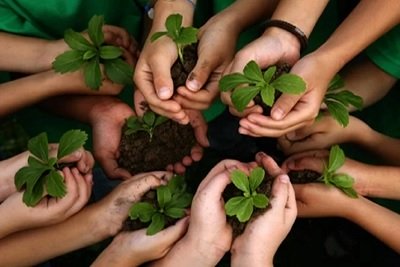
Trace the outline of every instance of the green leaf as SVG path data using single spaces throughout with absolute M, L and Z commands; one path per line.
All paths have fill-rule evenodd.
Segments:
M 170 190 L 171 193 L 173 194 L 181 192 L 186 188 L 186 184 L 184 176 L 180 175 L 175 175 L 169 180 L 167 185 Z
M 239 221 L 239 222 L 243 223 L 248 221 L 250 218 L 253 212 L 253 200 L 250 196 L 250 198 L 246 198 L 242 201 L 238 211 L 237 210 L 236 216 Z
M 179 35 L 182 24 L 183 17 L 179 14 L 173 14 L 169 16 L 168 16 L 166 20 L 165 24 L 167 31 L 172 38 L 172 39 L 176 39 Z
M 43 196 L 44 190 L 43 181 L 43 177 L 31 188 L 27 188 L 24 193 L 23 196 L 23 201 L 27 206 L 32 207 L 36 206 L 39 203 Z
M 73 72 L 79 69 L 80 69 L 84 62 L 83 57 L 83 52 L 75 50 L 69 50 L 71 51 L 67 51 L 60 55 L 56 57 L 52 64 L 53 69 L 58 73 L 62 73 Z
M 261 88 L 261 90 L 260 94 L 263 102 L 268 106 L 272 107 L 273 104 L 275 100 L 275 88 L 268 84 L 266 84 L 265 87 Z
M 151 111 L 147 111 L 143 116 L 142 121 L 143 119 L 143 122 L 149 126 L 153 126 L 153 125 L 155 121 L 156 114 L 155 113 Z
M 259 209 L 266 208 L 268 206 L 269 200 L 267 196 L 263 194 L 257 194 L 253 196 L 252 195 L 253 201 L 253 203 L 256 208 L 261 208 Z
M 333 101 L 325 100 L 324 101 L 324 102 L 326 105 L 330 114 L 342 127 L 346 127 L 348 125 L 349 121 L 349 113 L 345 106 L 341 103 Z
M 344 164 L 345 160 L 345 155 L 343 151 L 338 145 L 335 145 L 331 147 L 329 155 L 328 170 L 328 172 L 334 172 L 336 171 Z
M 163 123 L 167 121 L 168 121 L 169 118 L 162 116 L 158 115 L 154 124 L 154 128 L 155 127 L 162 124 Z
M 241 203 L 246 200 L 246 198 L 242 196 L 235 196 L 237 197 L 233 197 L 226 202 L 224 208 L 225 206 L 225 212 L 228 216 L 232 216 L 236 215 L 237 212 L 242 204 Z
M 220 80 L 219 83 L 220 92 L 221 91 L 225 92 L 233 89 L 239 86 L 239 85 L 251 83 L 252 81 L 247 78 L 247 77 L 240 73 L 234 73 L 223 76 Z
M 114 59 L 120 57 L 122 54 L 122 49 L 118 47 L 109 45 L 105 45 L 107 46 L 101 46 L 100 49 L 100 57 L 103 59 Z
M 116 58 L 118 59 L 107 60 L 104 64 L 105 72 L 108 78 L 115 83 L 121 84 L 124 85 L 129 85 L 133 84 L 133 67 L 126 62 L 120 58 Z
M 278 77 L 278 78 L 271 82 L 271 86 L 273 86 L 277 90 L 283 93 L 298 94 L 299 94 L 305 91 L 306 87 L 305 81 L 299 76 L 289 73 L 285 73 Z
M 165 215 L 169 216 L 170 217 L 175 219 L 179 219 L 185 216 L 185 209 L 182 208 L 173 207 L 165 209 Z
M 15 176 L 14 182 L 16 187 L 18 191 L 22 189 L 23 186 L 29 182 L 30 183 L 34 185 L 37 181 L 43 174 L 48 168 L 44 166 L 41 168 L 26 166 L 18 170 Z
M 85 82 L 87 86 L 93 90 L 98 90 L 100 87 L 102 83 L 102 77 L 100 67 L 100 65 L 96 57 L 86 62 L 83 69 L 85 78 Z
M 141 202 L 137 203 L 134 203 L 131 207 L 129 211 L 129 215 L 132 220 L 134 220 L 138 219 L 142 222 L 146 223 L 150 221 L 152 217 L 157 211 L 155 207 L 151 204 L 147 202 Z
M 248 79 L 259 82 L 264 82 L 264 80 L 262 72 L 260 68 L 257 63 L 253 60 L 252 59 L 244 68 L 243 73 Z
M 60 139 L 59 144 L 57 155 L 57 158 L 60 159 L 72 153 L 76 150 L 83 146 L 87 140 L 88 136 L 85 131 L 79 130 L 70 130 L 66 132 L 65 132 Z
M 164 208 L 166 203 L 168 203 L 171 199 L 172 198 L 171 193 L 168 187 L 166 186 L 161 186 L 156 189 L 157 194 L 157 198 L 158 202 L 160 208 Z
M 184 27 L 186 28 L 182 28 L 179 35 L 175 40 L 176 43 L 184 46 L 192 44 L 197 42 L 198 40 L 197 36 L 198 30 L 197 28 L 191 27 Z
M 165 208 L 168 209 L 173 207 L 178 208 L 185 208 L 189 207 L 192 202 L 193 196 L 193 195 L 187 192 L 183 192 L 185 193 L 181 193 L 173 195 L 172 199 L 167 204 L 166 202 Z
M 152 43 L 153 42 L 163 36 L 167 35 L 168 32 L 164 31 L 166 32 L 156 32 L 153 34 L 152 35 L 150 39 Z
M 256 192 L 256 190 L 262 182 L 264 179 L 265 175 L 265 171 L 264 169 L 260 167 L 256 167 L 251 171 L 248 181 L 249 179 L 249 184 L 251 193 L 254 192 Z
M 358 198 L 358 195 L 356 191 L 352 188 L 341 188 L 340 190 L 342 191 L 348 196 L 352 198 Z
M 88 24 L 88 32 L 90 39 L 93 43 L 95 46 L 100 47 L 102 43 L 103 45 L 104 40 L 104 36 L 102 28 L 104 24 L 104 16 L 100 15 L 94 15 L 90 20 Z
M 28 158 L 28 166 L 32 168 L 45 168 L 49 165 L 42 161 L 37 159 L 36 157 L 30 156 Z M 50 159 L 49 160 L 50 162 Z
M 154 215 L 153 213 L 151 224 L 148 226 L 146 234 L 149 235 L 153 235 L 157 233 L 163 229 L 165 224 L 165 220 L 164 215 L 163 215 L 159 213 L 155 213 Z
M 94 48 L 92 44 L 84 37 L 80 33 L 76 32 L 71 29 L 67 29 L 64 33 L 64 39 L 65 41 L 71 49 L 80 51 L 84 52 L 90 50 Z
M 65 183 L 64 182 L 63 178 L 59 172 L 55 170 L 51 170 L 48 175 L 45 176 L 46 184 L 46 189 L 48 194 L 53 197 L 61 198 L 65 196 L 67 192 Z
M 344 80 L 341 78 L 339 74 L 336 74 L 330 82 L 328 86 L 328 91 L 332 91 L 341 88 L 343 88 L 345 84 L 344 85 Z
M 331 183 L 335 185 L 336 187 L 341 188 L 352 188 L 354 184 L 354 178 L 346 174 L 334 174 L 330 179 Z
M 84 61 L 85 60 L 86 61 L 91 59 L 96 56 L 96 51 L 92 50 L 88 50 L 85 52 L 84 53 L 82 57 Z
M 264 73 L 263 78 L 266 83 L 270 83 L 270 82 L 272 78 L 276 72 L 277 67 L 276 66 L 272 66 L 268 68 Z
M 48 141 L 47 134 L 43 132 L 43 133 L 40 134 L 32 138 L 28 141 L 28 149 L 30 152 L 32 154 L 42 161 L 47 163 L 48 159 Z
M 231 97 L 232 102 L 235 107 L 239 112 L 243 112 L 252 99 L 259 93 L 261 89 L 260 87 L 253 86 L 249 86 L 247 87 L 243 87 L 235 89 L 232 94 Z
M 234 185 L 239 189 L 244 192 L 250 193 L 249 180 L 246 174 L 239 170 L 234 170 L 231 174 L 231 179 Z
M 337 92 L 333 92 L 326 94 L 325 99 L 330 100 L 335 100 L 338 102 L 342 103 L 346 107 L 350 105 L 354 106 L 356 109 L 361 110 L 363 106 L 363 99 L 359 96 L 358 96 L 347 90 Z
M 50 158 L 47 165 L 49 168 L 50 169 L 52 169 L 57 162 L 57 158 L 51 157 L 53 158 Z

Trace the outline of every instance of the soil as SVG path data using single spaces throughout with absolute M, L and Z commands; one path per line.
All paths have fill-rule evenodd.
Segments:
M 301 171 L 290 171 L 288 174 L 292 183 L 295 184 L 303 184 L 307 183 L 316 182 L 321 176 L 321 174 L 317 172 L 310 170 L 305 170 Z
M 126 136 L 124 133 L 127 125 L 123 125 L 120 147 L 120 156 L 118 160 L 119 165 L 127 170 L 132 174 L 143 172 L 159 170 L 164 170 L 167 165 L 179 162 L 186 156 L 190 155 L 191 150 L 196 143 L 193 129 L 191 125 L 182 125 L 169 119 L 168 121 L 160 125 L 155 128 L 152 140 L 150 140 L 149 135 L 145 132 L 139 132 Z M 194 67 L 197 61 L 197 44 L 186 46 L 183 52 L 184 64 L 181 63 L 179 59 L 174 63 L 171 69 L 171 74 L 173 81 L 175 90 L 180 86 L 184 85 L 189 74 Z M 147 107 L 141 107 L 144 109 Z
M 266 212 L 270 205 L 270 203 L 266 208 L 262 209 L 256 208 L 254 206 L 254 210 L 249 221 L 244 223 L 239 222 L 236 216 L 227 216 L 227 222 L 232 226 L 233 234 L 234 238 L 238 236 L 243 233 L 248 222 L 256 218 Z M 272 188 L 273 177 L 267 174 L 266 174 L 263 181 L 257 190 L 258 193 L 262 193 L 266 195 L 270 200 Z M 240 196 L 244 193 L 237 188 L 231 182 L 226 188 L 223 194 L 223 196 L 225 203 L 231 198 L 236 196 Z

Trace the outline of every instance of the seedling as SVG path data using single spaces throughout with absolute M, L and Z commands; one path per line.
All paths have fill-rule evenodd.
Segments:
M 142 118 L 134 116 L 129 117 L 126 122 L 127 126 L 127 130 L 125 132 L 126 135 L 129 135 L 135 133 L 139 131 L 144 131 L 148 133 L 151 141 L 153 136 L 155 128 L 168 120 L 166 117 L 158 115 L 152 111 L 148 110 L 150 111 L 145 112 L 145 113 Z
M 233 171 L 231 175 L 231 179 L 236 188 L 243 192 L 242 196 L 233 197 L 226 202 L 225 207 L 225 211 L 228 216 L 235 216 L 242 223 L 247 222 L 250 218 L 253 213 L 254 207 L 257 208 L 262 209 L 267 207 L 269 203 L 268 197 L 264 194 L 257 192 L 258 187 L 259 187 L 264 179 L 265 175 L 265 171 L 260 167 L 255 167 L 251 172 L 249 177 L 243 172 L 239 170 Z
M 102 30 L 104 23 L 104 16 L 94 15 L 89 22 L 87 31 L 90 41 L 85 38 L 81 33 L 76 32 L 71 29 L 67 29 L 64 34 L 64 40 L 71 49 L 58 56 L 52 64 L 53 68 L 56 72 L 62 73 L 73 72 L 83 68 L 86 85 L 93 90 L 98 90 L 102 84 L 102 74 L 100 66 L 103 63 L 105 75 L 112 81 L 119 84 L 132 84 L 133 68 L 121 58 L 123 52 L 121 48 L 111 45 L 104 45 L 104 35 Z
M 165 185 L 161 186 L 156 189 L 156 195 L 157 199 L 156 203 L 142 202 L 135 203 L 130 209 L 129 215 L 132 220 L 136 220 L 138 219 L 143 223 L 150 223 L 146 230 L 147 235 L 153 235 L 162 230 L 168 221 L 172 220 L 176 220 L 184 217 L 186 213 L 185 210 L 192 203 L 192 194 L 186 192 L 186 183 L 184 177 L 176 175 Z
M 335 75 L 335 76 L 329 84 L 327 92 L 324 97 L 324 102 L 327 107 L 329 112 L 332 116 L 342 127 L 346 127 L 349 122 L 349 113 L 348 108 L 350 105 L 354 106 L 357 110 L 361 110 L 363 106 L 363 100 L 360 96 L 356 95 L 351 92 L 347 90 L 341 90 L 344 86 L 344 81 L 339 75 Z
M 324 167 L 323 175 L 318 180 L 323 182 L 327 185 L 334 186 L 341 190 L 347 195 L 352 198 L 357 198 L 357 192 L 353 189 L 354 182 L 354 178 L 353 178 L 347 174 L 343 173 L 336 173 L 337 170 L 344 164 L 345 160 L 345 155 L 342 149 L 337 145 L 333 145 L 330 150 L 328 165 Z
M 266 105 L 271 107 L 275 100 L 275 92 L 279 91 L 283 93 L 299 94 L 305 91 L 306 85 L 302 78 L 296 75 L 288 73 L 285 73 L 276 77 L 277 66 L 272 66 L 268 68 L 263 72 L 255 61 L 250 61 L 244 68 L 243 73 L 234 73 L 223 76 L 219 83 L 220 90 L 224 92 L 232 90 L 231 99 L 235 107 L 239 112 L 243 112 L 246 107 L 249 103 L 252 100 L 259 94 L 261 95 L 261 99 Z
M 84 145 L 87 139 L 87 134 L 80 130 L 71 130 L 62 135 L 60 140 L 56 157 L 49 157 L 48 139 L 46 133 L 42 133 L 28 141 L 28 149 L 31 154 L 28 159 L 28 166 L 22 168 L 15 174 L 15 183 L 17 190 L 25 190 L 23 194 L 23 202 L 28 206 L 32 207 L 39 203 L 45 192 L 51 197 L 62 198 L 67 193 L 65 184 L 61 175 L 58 171 L 60 167 L 58 160 L 72 153 Z
M 182 27 L 182 23 L 183 17 L 179 14 L 173 14 L 167 17 L 165 24 L 167 30 L 160 32 L 156 32 L 150 37 L 151 42 L 153 42 L 161 37 L 165 35 L 172 39 L 175 43 L 177 48 L 179 58 L 182 64 L 184 63 L 183 55 L 183 51 L 185 47 L 194 43 L 198 41 L 197 37 L 198 29 L 193 27 Z

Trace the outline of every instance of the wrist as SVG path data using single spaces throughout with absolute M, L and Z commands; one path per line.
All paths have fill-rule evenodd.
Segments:
M 96 96 L 96 100 L 89 110 L 88 114 L 89 122 L 93 127 L 97 122 L 102 120 L 105 116 L 114 118 L 116 122 L 119 121 L 124 122 L 126 118 L 134 114 L 133 110 L 125 103 L 118 98 L 115 97 L 105 96 L 104 97 Z
M 194 6 L 190 1 L 186 0 L 178 0 L 174 1 L 166 0 L 157 0 L 154 6 L 154 17 L 152 25 L 151 33 L 158 31 L 165 31 L 165 22 L 168 16 L 172 14 L 177 14 L 175 13 L 181 14 L 183 18 L 182 22 L 182 26 L 186 27 L 192 25 L 193 23 Z
M 289 47 L 291 47 L 292 51 L 288 51 L 288 53 L 293 53 L 294 55 L 293 51 L 296 51 L 297 54 L 300 55 L 301 45 L 298 38 L 294 35 L 291 33 L 283 29 L 276 27 L 267 27 L 262 35 L 263 36 L 270 37 L 274 37 L 274 38 L 279 40 L 282 46 Z
M 41 62 L 42 66 L 41 67 L 42 71 L 50 70 L 53 69 L 52 64 L 56 57 L 68 50 L 69 50 L 69 47 L 62 38 L 61 40 L 51 41 L 47 41 L 45 45 L 44 46 L 44 53 L 41 53 L 41 58 L 37 62 Z

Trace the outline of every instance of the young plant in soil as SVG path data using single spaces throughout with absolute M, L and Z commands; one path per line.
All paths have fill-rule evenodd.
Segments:
M 272 179 L 273 178 L 265 175 L 265 170 L 260 167 L 255 167 L 248 176 L 243 172 L 239 170 L 233 171 L 231 175 L 232 184 L 228 186 L 224 192 L 224 199 L 226 200 L 225 207 L 225 211 L 228 217 L 228 222 L 232 225 L 234 234 L 236 236 L 243 232 L 246 224 L 250 219 L 264 212 L 269 204 L 269 197 L 271 193 Z
M 129 212 L 129 216 L 132 221 L 132 225 L 135 221 L 137 222 L 136 227 L 134 226 L 131 228 L 140 229 L 147 225 L 147 235 L 154 235 L 166 227 L 167 227 L 186 215 L 186 208 L 189 207 L 192 201 L 193 195 L 186 191 L 185 177 L 176 175 L 165 185 L 161 186 L 147 194 L 142 202 L 139 202 L 132 205 Z
M 23 202 L 28 206 L 32 207 L 38 204 L 43 197 L 45 191 L 50 197 L 63 198 L 67 192 L 65 184 L 62 177 L 58 171 L 63 167 L 58 162 L 58 160 L 72 153 L 84 145 L 87 139 L 87 134 L 80 130 L 70 130 L 63 134 L 60 140 L 56 157 L 50 157 L 49 155 L 48 138 L 46 133 L 42 133 L 37 136 L 30 139 L 28 143 L 28 149 L 31 154 L 28 159 L 28 165 L 20 169 L 15 176 L 15 183 L 17 190 L 25 190 L 23 194 Z
M 95 15 L 90 19 L 88 26 L 88 31 L 89 41 L 80 33 L 76 32 L 71 29 L 67 29 L 64 34 L 64 40 L 71 49 L 56 57 L 52 65 L 55 71 L 61 73 L 73 72 L 83 68 L 86 85 L 93 90 L 98 90 L 102 84 L 102 76 L 104 75 L 113 82 L 120 84 L 132 84 L 133 68 L 121 58 L 123 53 L 122 49 L 116 46 L 104 44 L 104 35 L 102 30 L 104 23 L 104 16 Z M 100 65 L 104 65 L 104 73 L 102 74 Z
M 266 106 L 270 107 L 273 105 L 278 92 L 282 93 L 299 94 L 305 91 L 306 85 L 302 78 L 296 75 L 284 72 L 276 66 L 272 66 L 263 71 L 261 69 L 255 61 L 250 61 L 244 68 L 243 73 L 234 73 L 226 75 L 219 81 L 220 90 L 224 92 L 228 91 L 232 91 L 231 99 L 234 106 L 241 113 L 246 107 L 256 96 L 260 95 L 262 101 Z
M 326 105 L 330 114 L 342 127 L 346 127 L 349 122 L 349 114 L 348 107 L 351 105 L 357 109 L 357 110 L 361 110 L 363 106 L 363 99 L 359 96 L 347 90 L 343 90 L 344 86 L 344 81 L 338 74 L 330 81 L 327 92 L 324 97 L 323 101 Z
M 143 115 L 143 119 L 133 116 L 128 118 L 123 128 L 119 150 L 120 154 L 118 161 L 119 165 L 133 174 L 150 171 L 166 169 L 167 165 L 176 163 L 181 161 L 183 157 L 190 155 L 191 150 L 196 143 L 192 126 L 182 125 L 177 123 L 164 117 L 160 116 L 149 110 Z

